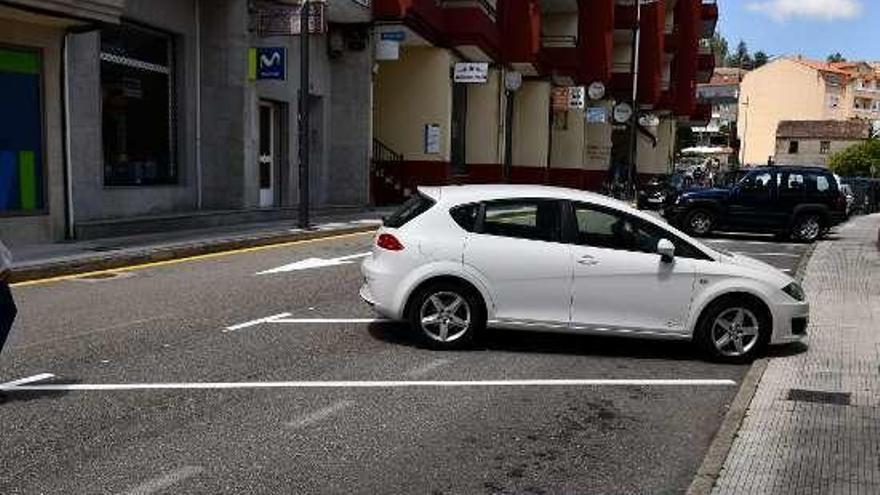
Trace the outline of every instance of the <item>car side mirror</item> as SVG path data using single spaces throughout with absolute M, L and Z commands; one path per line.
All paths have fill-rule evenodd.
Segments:
M 673 262 L 675 255 L 675 247 L 673 243 L 667 239 L 661 239 L 657 245 L 657 253 L 661 256 L 661 260 L 666 263 L 670 263 Z

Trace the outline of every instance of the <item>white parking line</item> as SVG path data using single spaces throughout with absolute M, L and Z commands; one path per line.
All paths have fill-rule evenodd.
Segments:
M 436 359 L 431 361 L 426 364 L 413 369 L 407 372 L 406 376 L 413 378 L 418 378 L 424 376 L 437 369 L 450 363 L 452 361 L 449 359 Z
M 200 473 L 204 470 L 202 467 L 194 466 L 186 466 L 168 473 L 162 476 L 155 478 L 125 492 L 125 495 L 149 495 L 163 490 L 186 479 L 190 478 Z
M 366 324 L 382 322 L 388 322 L 392 320 L 377 318 L 289 318 L 283 317 L 281 318 L 275 318 L 268 322 L 270 323 L 287 324 Z
M 736 254 L 749 256 L 754 257 L 780 257 L 799 258 L 803 255 L 792 253 L 774 253 L 752 252 L 733 252 Z
M 294 421 L 287 423 L 287 426 L 296 429 L 306 427 L 323 420 L 343 410 L 353 406 L 356 402 L 349 400 L 342 400 L 322 409 L 306 415 Z
M 266 323 L 271 323 L 280 318 L 285 318 L 291 316 L 291 313 L 282 313 L 275 315 L 250 321 L 235 325 L 230 326 L 223 330 L 224 333 L 229 332 L 235 331 L 260 325 Z
M 51 379 L 55 377 L 55 375 L 50 373 L 43 373 L 36 375 L 16 380 L 1 384 L 0 385 L 0 389 L 15 387 L 22 385 L 30 384 L 47 380 Z
M 497 387 L 586 387 L 609 386 L 661 386 L 665 387 L 684 386 L 736 386 L 736 381 L 720 379 L 538 379 L 528 380 L 437 381 L 305 381 L 259 382 L 225 382 L 110 384 L 59 384 L 8 386 L 0 386 L 0 392 L 36 391 L 44 392 L 55 391 L 130 391 L 153 390 L 221 390 L 244 389 L 341 389 L 345 388 L 360 389 L 421 388 L 474 388 Z

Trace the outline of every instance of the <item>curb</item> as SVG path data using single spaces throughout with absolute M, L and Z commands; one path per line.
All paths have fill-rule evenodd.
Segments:
M 136 265 L 168 261 L 247 248 L 264 247 L 293 242 L 313 240 L 352 234 L 371 232 L 377 229 L 375 224 L 354 227 L 293 233 L 282 233 L 241 237 L 234 237 L 152 248 L 135 248 L 117 253 L 108 253 L 67 261 L 59 261 L 14 268 L 9 281 L 11 285 L 58 277 L 71 276 L 107 270 L 119 269 Z
M 756 392 L 764 373 L 769 365 L 770 358 L 762 358 L 753 362 L 743 381 L 739 391 L 730 406 L 712 442 L 694 479 L 686 492 L 686 495 L 709 495 L 712 491 L 747 412 L 750 404 Z M 818 244 L 813 242 L 804 252 L 793 276 L 798 282 L 802 282 L 809 263 Z

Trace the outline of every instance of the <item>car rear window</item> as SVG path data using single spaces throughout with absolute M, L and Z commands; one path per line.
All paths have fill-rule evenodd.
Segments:
M 417 217 L 430 209 L 436 203 L 432 199 L 420 193 L 418 193 L 412 196 L 391 215 L 384 219 L 383 226 L 391 228 L 400 228 Z

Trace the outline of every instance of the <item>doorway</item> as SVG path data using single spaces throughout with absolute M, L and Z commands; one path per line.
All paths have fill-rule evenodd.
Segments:
M 258 163 L 259 185 L 259 208 L 269 208 L 277 206 L 278 174 L 278 154 L 276 145 L 279 133 L 276 105 L 270 102 L 260 102 L 259 109 L 259 150 Z
M 464 175 L 467 173 L 466 154 L 467 118 L 468 97 L 468 85 L 461 83 L 453 83 L 452 113 L 451 132 L 451 167 L 453 175 Z

